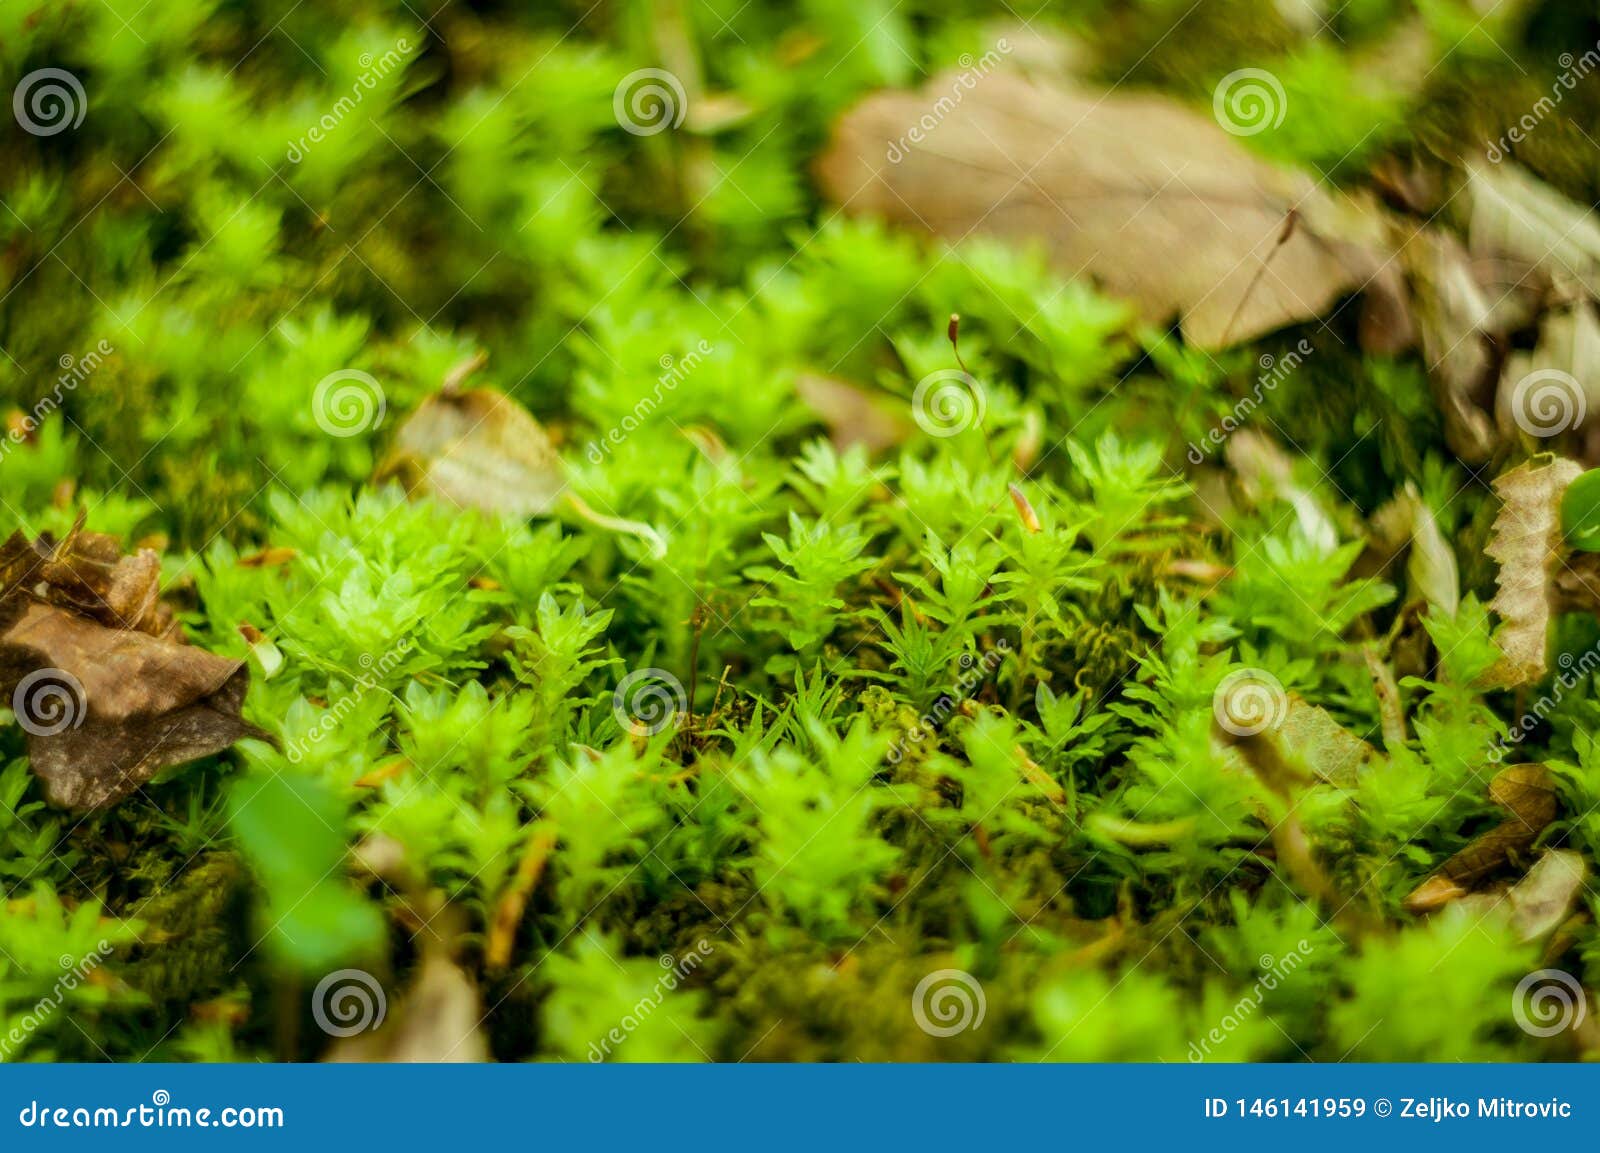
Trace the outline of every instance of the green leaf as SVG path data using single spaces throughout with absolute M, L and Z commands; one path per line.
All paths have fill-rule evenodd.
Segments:
M 1581 475 L 1569 485 L 1562 499 L 1561 517 L 1563 532 L 1572 548 L 1583 551 L 1600 551 L 1600 469 L 1594 469 Z

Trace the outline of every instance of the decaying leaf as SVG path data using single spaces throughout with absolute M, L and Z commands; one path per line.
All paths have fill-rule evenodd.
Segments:
M 325 1059 L 330 1062 L 394 1063 L 475 1063 L 489 1061 L 489 1046 L 479 1026 L 485 1015 L 478 989 L 469 976 L 439 948 L 426 948 L 414 981 L 375 1031 L 341 1039 L 333 1045 Z
M 1567 920 L 1582 889 L 1586 868 L 1581 855 L 1569 850 L 1551 850 L 1544 853 L 1516 885 L 1467 894 L 1455 902 L 1477 918 L 1501 918 L 1520 942 L 1533 942 L 1550 936 Z
M 1412 289 L 1413 311 L 1418 326 L 1432 390 L 1444 421 L 1446 441 L 1459 458 L 1473 464 L 1488 460 L 1499 441 L 1486 407 L 1492 398 L 1495 361 L 1490 341 L 1494 333 L 1490 302 L 1475 277 L 1466 248 L 1449 233 L 1421 228 L 1408 241 L 1401 255 Z
M 796 380 L 796 391 L 802 401 L 814 411 L 827 428 L 832 445 L 841 450 L 860 443 L 871 455 L 904 442 L 915 428 L 903 413 L 904 405 L 894 405 L 849 382 L 832 377 L 807 373 Z
M 245 664 L 186 645 L 169 609 L 158 600 L 159 562 L 152 551 L 120 557 L 114 538 L 81 531 L 81 524 L 60 544 L 13 535 L 0 549 L 0 687 L 27 735 L 30 762 L 52 804 L 87 810 L 115 803 L 166 768 L 219 752 L 243 737 L 264 735 L 239 716 L 250 677 Z
M 1496 404 L 1496 419 L 1506 437 L 1514 439 L 1520 432 L 1545 439 L 1572 430 L 1586 430 L 1589 444 L 1594 444 L 1596 423 L 1587 419 L 1589 414 L 1600 412 L 1600 324 L 1593 303 L 1585 300 L 1546 313 L 1540 322 L 1538 343 L 1532 351 L 1510 356 L 1501 375 Z
M 1306 537 L 1328 551 L 1335 549 L 1340 541 L 1340 532 L 1333 509 L 1295 478 L 1293 457 L 1271 438 L 1252 429 L 1243 429 L 1230 436 L 1224 448 L 1224 455 L 1246 498 L 1256 505 L 1271 495 L 1288 503 L 1294 510 L 1297 523 Z
M 1349 732 L 1327 711 L 1290 692 L 1279 722 L 1242 741 L 1218 725 L 1213 725 L 1213 746 L 1220 756 L 1237 766 L 1250 768 L 1283 791 L 1291 781 L 1306 784 L 1323 782 L 1346 788 L 1355 786 L 1360 770 L 1380 757 L 1373 745 Z
M 462 507 L 529 517 L 547 516 L 557 507 L 567 483 L 561 459 L 545 430 L 526 409 L 498 390 L 482 388 L 465 391 L 442 391 L 426 398 L 398 430 L 389 454 L 378 470 L 380 478 L 397 477 L 408 490 L 436 497 Z
M 1403 547 L 1408 547 L 1407 572 L 1413 596 L 1419 597 L 1444 615 L 1454 618 L 1460 603 L 1459 571 L 1454 551 L 1444 538 L 1433 512 L 1413 483 L 1407 482 L 1402 491 L 1373 514 L 1374 545 L 1389 560 Z
M 1092 274 L 1112 290 L 1137 302 L 1147 320 L 1160 324 L 1179 314 L 1187 341 L 1211 349 L 1247 340 L 1289 323 L 1322 316 L 1336 300 L 1366 284 L 1381 269 L 1382 220 L 1374 211 L 1322 191 L 1305 175 L 1276 168 L 1250 153 L 1209 117 L 1165 97 L 1053 87 L 998 71 L 951 103 L 952 76 L 935 77 L 921 90 L 873 94 L 842 118 L 818 170 L 826 193 L 852 213 L 879 215 L 954 241 L 976 231 L 1006 239 L 1042 242 L 1067 275 Z M 907 140 L 907 127 L 922 122 L 929 107 L 939 107 L 944 117 L 918 140 Z
M 1515 274 L 1514 284 L 1523 280 L 1535 269 L 1549 282 L 1576 281 L 1592 296 L 1600 296 L 1600 227 L 1588 209 L 1550 188 L 1513 164 L 1505 163 L 1492 166 L 1474 165 L 1469 170 L 1467 191 L 1470 202 L 1469 245 L 1474 257 L 1501 262 L 1506 278 Z
M 1406 897 L 1404 907 L 1412 913 L 1430 912 L 1470 892 L 1477 883 L 1531 846 L 1545 826 L 1556 818 L 1558 807 L 1555 778 L 1543 764 L 1528 763 L 1511 766 L 1497 773 L 1488 786 L 1490 799 L 1509 813 L 1507 820 L 1480 835 L 1446 861 Z
M 387 457 L 379 464 L 375 480 L 398 479 L 411 494 L 432 496 L 457 506 L 527 518 L 550 516 L 563 500 L 579 515 L 602 527 L 644 538 L 658 557 L 665 554 L 665 544 L 654 529 L 643 523 L 598 513 L 568 487 L 564 464 L 542 425 L 521 405 L 496 389 L 455 390 L 448 387 L 424 400 L 399 429 Z
M 1341 895 L 1333 880 L 1317 859 L 1298 810 L 1313 785 L 1326 782 L 1341 787 L 1355 786 L 1361 768 L 1379 757 L 1374 747 L 1344 729 L 1332 715 L 1291 693 L 1285 698 L 1281 718 L 1259 731 L 1239 734 L 1215 722 L 1212 728 L 1213 746 L 1226 763 L 1253 774 L 1286 804 L 1282 812 L 1274 814 L 1263 804 L 1259 815 L 1270 823 L 1272 844 L 1278 867 L 1295 889 L 1325 904 L 1346 932 L 1361 933 L 1370 928 L 1368 916 Z
M 0 545 L 0 588 L 8 594 L 15 590 L 32 590 L 43 599 L 113 628 L 133 629 L 161 638 L 177 632 L 172 612 L 159 602 L 160 561 L 153 549 L 140 549 L 130 555 L 123 555 L 118 541 L 109 535 L 84 531 L 81 515 L 68 536 L 58 543 L 43 537 L 31 541 L 19 531 Z
M 1586 866 L 1580 854 L 1570 850 L 1551 850 L 1542 855 L 1523 879 L 1514 886 L 1507 895 L 1514 929 L 1522 941 L 1533 941 L 1554 932 L 1570 913 L 1584 886 Z
M 1499 564 L 1496 594 L 1489 606 L 1503 621 L 1495 636 L 1503 657 L 1488 674 L 1490 684 L 1501 687 L 1516 687 L 1540 680 L 1547 670 L 1547 633 L 1553 606 L 1553 578 L 1561 560 L 1562 536 L 1560 505 L 1565 489 L 1583 470 L 1573 460 L 1546 455 L 1531 460 L 1495 478 L 1492 486 L 1502 502 L 1485 553 Z

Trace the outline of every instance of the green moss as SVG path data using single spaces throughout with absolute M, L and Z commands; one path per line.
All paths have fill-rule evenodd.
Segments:
M 81 506 L 91 528 L 165 547 L 164 586 L 193 643 L 251 663 L 246 718 L 273 736 L 167 775 L 110 812 L 74 816 L 45 810 L 16 726 L 0 727 L 0 1014 L 18 1021 L 53 988 L 61 954 L 114 944 L 73 1009 L 87 1033 L 40 1025 L 27 1057 L 316 1058 L 327 1043 L 306 1003 L 321 974 L 357 964 L 380 976 L 397 1014 L 435 926 L 479 989 L 496 1058 L 582 1060 L 649 1002 L 606 1059 L 1183 1059 L 1247 998 L 1254 1013 L 1205 1059 L 1464 1059 L 1569 1055 L 1514 1029 L 1501 1006 L 1532 951 L 1406 912 L 1404 894 L 1499 815 L 1474 780 L 1493 739 L 1527 703 L 1480 687 L 1496 570 L 1482 553 L 1497 503 L 1448 449 L 1420 356 L 1364 356 L 1353 309 L 1215 356 L 1134 324 L 1130 307 L 1028 252 L 980 238 L 950 248 L 833 212 L 804 176 L 838 112 L 867 92 L 987 51 L 1005 11 L 979 2 L 682 5 L 542 6 L 363 3 L 358 22 L 315 5 L 177 0 L 149 6 L 130 37 L 107 7 L 36 2 L 0 16 L 0 52 L 15 69 L 70 67 L 92 94 L 83 126 L 51 138 L 12 133 L 0 171 L 0 413 L 42 417 L 0 456 L 0 527 L 64 533 Z M 1274 71 L 1292 115 L 1251 142 L 1265 155 L 1353 183 L 1385 158 L 1452 165 L 1522 115 L 1577 32 L 1560 4 L 1535 4 L 1490 29 L 1514 60 L 1487 50 L 1459 2 L 1344 5 L 1327 32 L 1297 27 L 1272 4 L 1140 2 L 1079 6 L 1066 18 L 1102 79 L 1209 107 L 1220 78 L 1245 66 Z M 572 492 L 603 516 L 650 523 L 665 555 L 559 505 L 534 521 L 461 511 L 372 481 L 398 423 L 481 352 L 466 386 L 502 389 L 545 424 Z M 1380 747 L 1358 779 L 1288 789 L 1217 728 L 1218 688 L 1244 672 L 1267 679 Z M 1464 599 L 1455 619 L 1426 619 L 1391 560 L 1367 545 L 1366 517 L 1413 484 L 1456 553 Z M 1262 406 L 1252 427 L 1285 448 L 1294 485 L 1230 483 L 1223 453 L 1194 468 L 1182 449 L 1234 410 L 1258 362 L 1304 334 L 1318 349 Z M 1559 769 L 1564 815 L 1547 836 L 1596 860 L 1600 764 L 1587 679 L 1524 747 Z M 666 52 L 692 91 L 684 130 L 637 135 L 616 122 L 616 81 Z M 1585 203 L 1598 185 L 1576 126 L 1600 98 L 1593 80 L 1516 157 Z M 986 391 L 982 426 L 928 436 L 910 410 L 921 379 L 958 370 L 949 316 L 960 312 L 960 360 Z M 1407 736 L 1387 746 L 1366 655 L 1379 649 L 1400 679 Z M 816 378 L 866 394 L 901 427 L 873 451 L 842 443 L 869 423 Z M 356 373 L 377 383 L 368 416 L 341 428 L 318 389 Z M 939 973 L 983 1021 L 944 1035 L 917 990 Z M 1373 64 L 1396 42 L 1443 61 L 1419 91 Z M 1577 920 L 1543 961 L 1596 970 L 1600 935 Z M 320 141 L 301 142 L 389 51 L 396 56 Z M 1273 836 L 1294 802 L 1309 865 Z M 1558 631 L 1572 652 L 1592 642 L 1590 622 L 1568 618 Z M 46 411 L 68 356 L 85 371 Z M 1266 991 L 1263 965 L 1305 955 Z M 663 972 L 700 955 L 659 997 Z

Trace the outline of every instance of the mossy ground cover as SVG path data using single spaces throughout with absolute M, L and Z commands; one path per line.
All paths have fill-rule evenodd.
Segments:
M 328 1054 L 528 1060 L 1427 1060 L 1567 1058 L 1594 1050 L 1587 1032 L 1519 1029 L 1518 980 L 1546 968 L 1589 983 L 1600 960 L 1587 883 L 1539 934 L 1485 905 L 1551 848 L 1594 869 L 1600 783 L 1590 671 L 1497 689 L 1493 478 L 1540 446 L 1520 439 L 1463 462 L 1419 351 L 1364 352 L 1353 307 L 1208 353 L 1025 245 L 919 237 L 823 201 L 810 174 L 837 118 L 859 99 L 1013 44 L 1023 65 L 1171 95 L 1207 111 L 1218 78 L 1248 64 L 1274 70 L 1290 114 L 1249 143 L 1268 159 L 1398 197 L 1404 171 L 1451 171 L 1540 99 L 1559 54 L 1593 47 L 1600 33 L 1568 4 L 1511 4 L 1492 20 L 1463 0 L 1332 5 L 1099 3 L 1053 6 L 853 0 L 551 3 L 26 0 L 0 7 L 0 54 L 10 81 L 59 68 L 68 121 L 6 131 L 0 179 L 0 397 L 11 416 L 0 462 L 0 528 L 60 543 L 75 525 L 159 554 L 161 592 L 193 646 L 246 664 L 249 737 L 87 813 L 48 805 L 20 723 L 0 727 L 0 1052 L 14 1060 L 314 1059 Z M 512 510 L 463 510 L 391 466 L 397 430 L 449 380 L 448 396 L 492 387 L 524 406 L 548 435 L 507 472 L 493 454 L 458 463 Z M 1555 816 L 1429 908 L 1406 898 L 1508 814 L 1491 790 L 1498 742 L 1551 693 L 1510 760 L 1549 766 Z M 1517 152 L 1528 171 L 1585 205 L 1596 191 L 1592 79 Z M 1587 655 L 1600 636 L 1590 611 L 1551 623 L 1560 652 Z M 1388 549 L 1374 525 L 1399 496 L 1420 528 Z M 1401 42 L 1434 67 L 1395 76 L 1371 65 Z M 1264 741 L 1257 718 L 1323 726 Z

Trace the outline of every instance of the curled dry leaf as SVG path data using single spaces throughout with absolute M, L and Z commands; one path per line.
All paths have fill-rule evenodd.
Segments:
M 82 531 L 81 524 L 60 543 L 14 535 L 0 547 L 0 687 L 28 736 L 29 759 L 50 803 L 75 809 L 94 809 L 117 802 L 164 769 L 222 751 L 245 736 L 266 736 L 239 716 L 249 679 L 245 664 L 189 646 L 158 594 L 159 561 L 149 549 L 121 557 L 114 538 Z
M 1489 684 L 1499 687 L 1517 687 L 1541 680 L 1547 669 L 1547 633 L 1555 602 L 1554 579 L 1562 560 L 1561 499 L 1567 487 L 1583 470 L 1572 460 L 1547 455 L 1532 459 L 1494 479 L 1493 489 L 1503 502 L 1484 552 L 1499 564 L 1497 593 L 1488 606 L 1503 620 L 1495 636 L 1503 657 L 1488 674 Z
M 1581 854 L 1570 850 L 1552 850 L 1543 854 L 1526 875 L 1507 894 L 1514 930 L 1522 941 L 1533 941 L 1553 933 L 1569 915 L 1584 886 L 1586 866 Z
M 1569 850 L 1551 850 L 1544 853 L 1517 884 L 1494 891 L 1474 892 L 1458 899 L 1457 905 L 1468 909 L 1475 918 L 1500 918 L 1510 927 L 1517 940 L 1527 943 L 1549 937 L 1567 920 L 1583 887 L 1586 870 L 1582 855 Z
M 81 514 L 71 531 L 59 544 L 44 536 L 31 541 L 18 531 L 0 546 L 0 588 L 8 594 L 15 590 L 31 590 L 44 600 L 114 628 L 134 629 L 161 638 L 177 632 L 171 610 L 159 601 L 160 560 L 152 549 L 142 549 L 124 556 L 116 537 L 85 531 Z
M 1557 815 L 1558 807 L 1555 778 L 1543 764 L 1528 763 L 1507 767 L 1490 780 L 1489 798 L 1509 813 L 1507 820 L 1480 835 L 1446 861 L 1406 897 L 1404 907 L 1412 913 L 1431 912 L 1470 892 L 1476 884 L 1517 855 L 1531 847 L 1539 834 Z
M 1162 96 L 1091 92 L 1037 83 L 1000 71 L 970 89 L 920 141 L 906 142 L 905 131 L 935 105 L 946 108 L 955 80 L 949 75 L 934 78 L 920 91 L 887 91 L 870 96 L 841 119 L 818 171 L 826 194 L 853 213 L 879 215 L 956 242 L 975 231 L 1011 240 L 1041 241 L 1066 275 L 1089 272 L 1112 290 L 1137 302 L 1147 320 L 1161 324 L 1177 314 L 1188 342 L 1211 349 L 1250 339 L 1289 323 L 1320 317 L 1340 298 L 1366 285 L 1382 268 L 1382 219 L 1375 209 L 1325 193 L 1305 175 L 1274 167 L 1250 153 L 1208 116 Z

